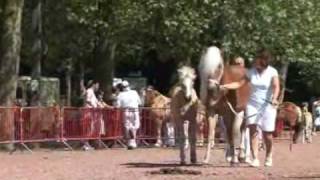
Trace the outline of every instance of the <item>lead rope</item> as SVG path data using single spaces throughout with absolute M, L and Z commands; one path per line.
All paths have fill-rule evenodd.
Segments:
M 289 148 L 290 152 L 292 152 L 293 144 L 293 139 L 292 126 L 290 126 L 290 143 Z
M 292 133 L 293 131 L 291 125 L 290 127 L 290 141 L 289 148 L 290 152 L 292 152 L 293 146 L 293 133 Z M 238 116 L 238 114 L 233 107 L 226 97 L 225 96 L 226 101 L 225 102 L 233 113 L 234 113 L 235 116 Z M 256 116 L 261 112 L 263 108 L 261 108 L 259 112 L 255 114 L 245 117 L 244 116 L 244 120 L 245 120 L 251 117 Z

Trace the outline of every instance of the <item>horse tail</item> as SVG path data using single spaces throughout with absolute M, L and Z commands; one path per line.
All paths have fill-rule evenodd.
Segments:
M 200 99 L 204 104 L 207 97 L 207 92 L 208 80 L 210 76 L 212 73 L 216 73 L 218 69 L 222 66 L 223 68 L 223 60 L 221 54 L 220 49 L 214 46 L 210 46 L 212 47 L 207 48 L 205 52 L 202 54 L 198 68 L 200 75 L 200 79 L 201 83 L 200 88 Z M 222 71 L 214 78 L 218 81 L 220 81 L 222 75 Z M 213 74 L 214 76 L 216 75 L 214 74 Z

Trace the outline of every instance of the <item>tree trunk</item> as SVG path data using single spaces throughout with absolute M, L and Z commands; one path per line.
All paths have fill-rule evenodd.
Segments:
M 72 86 L 72 78 L 73 66 L 73 62 L 71 58 L 70 58 L 66 60 L 65 71 L 66 88 L 67 104 L 67 106 L 71 106 Z
M 85 95 L 86 88 L 85 87 L 84 76 L 85 72 L 84 71 L 85 67 L 84 69 L 84 64 L 81 60 L 80 65 L 80 85 L 79 83 L 80 87 L 80 95 L 83 96 Z
M 100 84 L 100 89 L 105 92 L 104 95 L 104 99 L 107 100 L 107 99 L 111 93 L 113 77 L 114 77 L 114 62 L 115 54 L 117 46 L 117 43 L 110 43 L 106 40 L 104 40 L 104 41 L 99 48 L 98 56 L 96 56 L 96 61 L 95 78 Z
M 2 21 L 0 26 L 2 27 L 1 42 L 0 47 L 1 51 L 0 58 L 0 106 L 4 106 L 9 107 L 13 106 L 16 98 L 17 79 L 18 79 L 20 60 L 21 38 L 21 31 L 22 15 L 24 0 L 4 0 L 3 5 Z M 3 111 L 2 115 L 3 119 L 1 119 L 0 126 L 0 136 L 1 140 L 14 140 L 14 112 L 11 108 Z M 9 150 L 13 150 L 14 147 L 12 143 L 5 146 Z
M 286 82 L 289 65 L 289 62 L 284 62 L 282 65 L 280 72 L 280 76 L 281 88 L 280 94 L 278 100 L 279 98 L 279 102 L 282 103 L 284 99 L 286 87 Z
M 21 39 L 21 31 L 22 15 L 24 0 L 5 0 L 4 5 L 3 14 L 2 21 L 3 19 L 2 26 L 1 47 L 0 61 L 1 65 L 0 70 L 0 105 L 5 106 L 12 106 L 15 100 L 16 92 L 17 80 L 19 72 L 20 59 Z
M 71 93 L 72 89 L 71 82 L 71 74 L 72 73 L 68 72 L 66 74 L 66 81 L 67 93 L 66 91 L 67 97 L 67 106 L 71 106 Z
M 35 79 L 39 80 L 41 75 L 41 63 L 43 56 L 43 43 L 42 36 L 43 32 L 42 21 L 42 0 L 33 0 L 32 24 L 33 36 L 33 46 L 32 50 L 33 58 L 35 62 L 35 66 L 34 64 L 33 69 L 32 75 L 33 79 Z

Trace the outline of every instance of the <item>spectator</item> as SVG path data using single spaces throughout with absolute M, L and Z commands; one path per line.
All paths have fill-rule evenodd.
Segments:
M 85 96 L 85 107 L 90 108 L 97 108 L 99 103 L 97 98 L 95 94 L 95 92 L 97 92 L 99 88 L 99 83 L 94 81 L 90 80 L 87 85 L 87 88 Z M 83 118 L 81 126 L 83 126 L 83 133 L 86 133 L 83 135 L 91 136 L 94 132 L 94 121 L 96 120 L 94 114 L 91 109 L 88 109 L 88 112 L 86 109 L 86 111 Z M 89 141 L 84 141 L 83 144 L 83 149 L 86 151 L 95 149 L 90 145 Z M 88 127 L 89 125 L 89 129 Z
M 136 135 L 137 131 L 140 126 L 139 110 L 138 109 L 141 104 L 141 102 L 140 98 L 138 94 L 135 90 L 130 89 L 128 81 L 123 81 L 122 83 L 123 91 L 119 93 L 117 101 L 117 106 L 123 108 L 123 116 L 125 131 L 125 135 L 128 140 L 128 149 L 132 149 L 137 147 L 136 139 Z
M 306 102 L 302 104 L 302 114 L 303 130 L 303 143 L 305 140 L 309 143 L 313 142 L 312 141 L 312 129 L 313 123 L 312 114 L 309 112 L 308 107 L 308 103 Z
M 320 127 L 320 102 L 319 100 L 315 102 L 314 103 L 314 108 L 315 112 L 314 115 L 315 113 L 314 128 L 314 132 L 318 131 Z
M 86 99 L 85 103 L 85 107 L 89 107 L 94 108 L 98 107 L 98 100 L 95 94 L 99 89 L 99 83 L 92 81 L 91 79 L 88 83 L 86 92 L 85 96 L 86 98 L 84 99 Z

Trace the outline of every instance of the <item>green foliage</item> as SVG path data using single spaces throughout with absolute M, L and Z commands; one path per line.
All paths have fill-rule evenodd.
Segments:
M 272 50 L 278 62 L 288 61 L 300 63 L 302 68 L 301 76 L 308 80 L 318 80 L 319 74 L 320 48 L 320 4 L 318 0 L 276 0 L 253 1 L 239 0 L 139 0 L 64 0 L 62 1 L 46 1 L 45 14 L 45 32 L 49 47 L 48 67 L 57 67 L 62 59 L 72 58 L 76 65 L 80 60 L 90 65 L 90 60 L 94 59 L 96 48 L 104 45 L 108 47 L 114 44 L 118 44 L 115 55 L 116 63 L 123 63 L 138 67 L 144 60 L 145 56 L 151 49 L 157 51 L 160 60 L 174 59 L 178 62 L 187 63 L 191 61 L 197 62 L 202 49 L 213 44 L 221 44 L 227 57 L 234 55 L 241 55 L 250 60 L 254 58 L 256 49 L 263 46 Z M 106 41 L 106 44 L 100 42 Z

